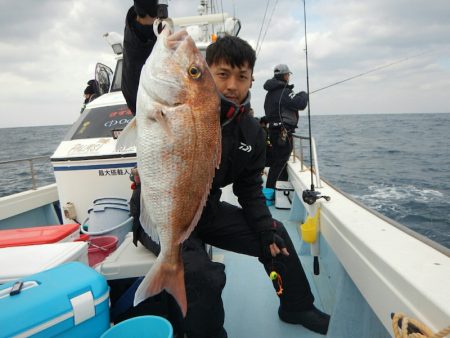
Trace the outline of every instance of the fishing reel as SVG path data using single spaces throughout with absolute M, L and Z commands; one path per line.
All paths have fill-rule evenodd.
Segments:
M 323 198 L 327 201 L 330 201 L 331 198 L 329 196 L 321 195 L 322 194 L 318 191 L 312 190 L 304 190 L 302 194 L 302 197 L 303 201 L 309 205 L 311 205 L 315 203 L 318 199 Z

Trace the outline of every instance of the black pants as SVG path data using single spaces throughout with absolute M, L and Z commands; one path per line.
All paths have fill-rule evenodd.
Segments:
M 227 334 L 223 327 L 224 321 L 224 310 L 221 296 L 226 280 L 223 264 L 211 261 L 205 249 L 205 245 L 194 233 L 183 243 L 182 252 L 182 256 L 184 267 L 187 302 L 188 304 L 186 317 L 182 323 L 182 331 L 186 334 L 188 338 L 226 338 Z M 148 249 L 157 255 L 159 254 L 160 250 L 159 244 L 155 243 L 143 230 L 138 233 L 138 240 Z M 180 313 L 177 317 L 181 319 L 181 313 L 176 302 L 170 294 L 166 294 L 171 300 L 170 304 Z
M 195 231 L 203 241 L 219 248 L 256 257 L 258 257 L 268 274 L 275 269 L 281 276 L 283 283 L 284 292 L 280 297 L 281 306 L 288 311 L 299 311 L 307 309 L 311 307 L 314 301 L 309 284 L 293 244 L 287 232 L 282 223 L 276 221 L 277 225 L 276 230 L 277 234 L 284 239 L 287 249 L 290 254 L 289 256 L 279 255 L 275 258 L 271 257 L 264 257 L 260 241 L 259 234 L 255 233 L 247 222 L 242 209 L 224 202 L 220 202 L 217 212 L 212 221 L 207 223 L 203 222 L 198 225 Z M 278 284 L 274 281 L 274 288 L 278 290 Z M 261 278 L 267 278 L 262 275 Z
M 183 261 L 185 266 L 185 279 L 187 294 L 188 310 L 185 322 L 187 336 L 191 338 L 204 337 L 227 337 L 223 329 L 224 313 L 221 295 L 225 281 L 225 277 L 222 264 L 211 262 L 204 249 L 203 242 L 219 248 L 251 256 L 258 257 L 268 274 L 274 270 L 278 272 L 282 279 L 284 292 L 280 297 L 280 304 L 287 311 L 300 311 L 310 308 L 314 301 L 309 284 L 293 244 L 285 228 L 281 223 L 277 222 L 276 233 L 283 238 L 286 244 L 289 256 L 278 255 L 276 258 L 264 257 L 258 234 L 253 231 L 245 219 L 242 209 L 224 202 L 220 202 L 214 216 L 203 217 L 188 240 L 184 242 L 182 252 Z M 274 281 L 274 288 L 278 291 L 278 284 Z M 147 235 L 143 233 L 146 241 L 150 240 Z M 266 275 L 259 278 L 268 278 Z
M 287 161 L 288 161 L 293 148 L 293 141 L 291 132 L 287 130 L 287 136 L 284 140 L 281 136 L 282 132 L 282 128 L 276 127 L 278 128 L 269 128 L 269 135 L 272 146 L 271 157 L 272 162 L 270 167 L 268 176 L 266 184 L 266 187 L 274 189 L 276 185 L 276 180 L 284 181 L 288 181 L 287 165 Z

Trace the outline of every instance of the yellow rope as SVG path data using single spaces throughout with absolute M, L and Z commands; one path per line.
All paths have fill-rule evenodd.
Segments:
M 450 325 L 446 328 L 434 334 L 426 325 L 422 323 L 417 320 L 409 318 L 404 314 L 400 313 L 395 313 L 392 319 L 393 330 L 394 332 L 395 338 L 443 338 L 447 336 L 450 332 Z M 420 331 L 408 333 L 408 326 L 410 326 L 410 331 Z M 411 330 L 412 326 L 418 329 L 416 330 Z M 401 321 L 401 324 L 398 322 Z

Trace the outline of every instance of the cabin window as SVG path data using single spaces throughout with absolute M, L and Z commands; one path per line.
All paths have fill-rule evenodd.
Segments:
M 84 139 L 93 138 L 113 137 L 113 135 L 117 135 L 120 131 L 124 129 L 128 123 L 132 120 L 133 116 L 127 105 L 122 104 L 120 105 L 110 106 L 87 109 L 85 111 L 71 129 L 67 135 L 66 140 Z
M 121 89 L 122 75 L 122 71 L 123 59 L 121 59 L 117 61 L 116 68 L 114 74 L 113 82 L 111 88 L 111 92 L 118 91 L 122 90 Z

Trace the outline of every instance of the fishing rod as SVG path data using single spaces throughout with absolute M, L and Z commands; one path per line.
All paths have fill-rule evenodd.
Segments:
M 310 144 L 309 148 L 310 154 L 310 158 L 311 178 L 311 191 L 314 191 L 313 173 L 312 169 L 313 167 L 311 138 L 311 136 L 312 138 L 310 109 L 311 103 L 309 96 L 309 75 L 308 56 L 307 37 L 306 16 L 306 0 L 303 0 L 304 10 L 304 25 L 305 45 L 305 49 L 306 71 L 306 80 L 307 84 L 308 102 L 307 110 L 308 114 L 308 120 L 309 134 Z M 303 195 L 303 199 L 305 200 L 305 198 Z
M 415 58 L 421 56 L 430 52 L 431 51 L 424 51 L 424 52 L 408 57 L 395 61 L 386 65 L 376 67 L 368 71 L 349 77 L 343 80 L 338 81 L 328 85 L 315 90 L 310 93 L 311 94 L 315 93 L 334 86 L 351 80 L 369 74 L 392 66 Z
M 311 179 L 311 185 L 310 190 L 303 190 L 302 197 L 304 202 L 310 205 L 314 204 L 319 198 L 323 198 L 327 200 L 327 201 L 331 198 L 327 196 L 321 196 L 320 192 L 316 191 L 314 186 L 313 171 L 312 139 L 311 118 L 311 102 L 309 94 L 308 95 L 308 104 L 307 108 L 308 116 L 309 138 L 310 165 Z M 306 0 L 303 0 L 304 14 L 304 24 L 305 46 L 306 72 L 307 93 L 309 93 L 309 73 L 308 58 L 307 35 L 306 4 Z
M 307 39 L 306 14 L 306 0 L 303 0 L 304 18 L 305 51 L 306 67 L 307 92 L 308 94 L 308 116 L 309 138 L 310 165 L 311 181 L 311 190 L 305 189 L 302 194 L 302 198 L 304 202 L 310 205 L 314 204 L 318 199 L 323 198 L 327 201 L 329 201 L 331 197 L 322 195 L 320 192 L 315 190 L 313 176 L 312 138 L 311 119 L 311 110 L 310 108 L 311 104 L 309 90 L 309 78 L 308 55 Z M 318 243 L 314 243 L 316 244 L 311 244 L 311 252 L 313 255 L 313 271 L 315 275 L 319 275 L 320 273 L 319 261 L 318 257 L 319 253 L 319 248 Z M 319 211 L 319 208 L 316 209 L 316 216 Z

